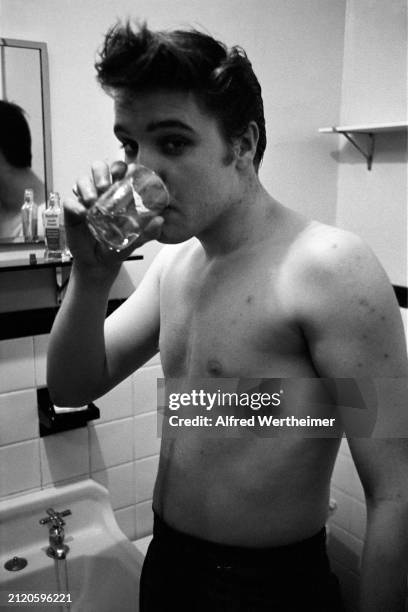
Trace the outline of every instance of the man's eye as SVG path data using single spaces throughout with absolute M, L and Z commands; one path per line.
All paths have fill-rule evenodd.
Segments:
M 160 145 L 165 154 L 170 155 L 174 155 L 174 156 L 183 154 L 185 150 L 189 143 L 186 139 L 182 138 L 167 138 L 161 141 Z

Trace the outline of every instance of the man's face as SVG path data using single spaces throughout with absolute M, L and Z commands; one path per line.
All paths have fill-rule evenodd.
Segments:
M 114 94 L 115 108 L 115 134 L 122 143 L 127 163 L 136 162 L 151 168 L 162 178 L 170 193 L 170 205 L 163 213 L 164 223 L 160 242 L 171 243 L 181 242 L 193 236 L 199 236 L 214 227 L 220 215 L 228 210 L 240 195 L 238 173 L 231 155 L 231 145 L 227 144 L 221 133 L 215 118 L 206 113 L 200 107 L 191 93 L 160 91 L 126 98 L 120 93 Z

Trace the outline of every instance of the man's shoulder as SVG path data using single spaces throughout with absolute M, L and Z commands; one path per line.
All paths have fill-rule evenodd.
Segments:
M 287 259 L 288 267 L 293 274 L 298 274 L 309 280 L 322 281 L 327 281 L 331 278 L 338 278 L 347 275 L 355 276 L 359 270 L 368 265 L 370 267 L 376 259 L 372 251 L 362 238 L 352 232 L 333 226 L 318 222 L 312 220 L 291 244 Z
M 360 237 L 352 232 L 320 223 L 312 222 L 292 246 L 285 272 L 286 283 L 290 292 L 290 303 L 300 321 L 308 317 L 319 319 L 325 315 L 336 316 L 340 313 L 354 313 L 359 306 L 369 303 L 375 303 L 386 312 L 395 311 L 394 295 L 390 281 L 384 269 L 369 245 Z

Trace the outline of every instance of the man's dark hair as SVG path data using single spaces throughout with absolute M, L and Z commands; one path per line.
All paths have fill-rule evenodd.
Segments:
M 121 89 L 130 93 L 150 92 L 161 89 L 191 92 L 195 94 L 199 103 L 217 119 L 224 137 L 231 143 L 233 139 L 244 134 L 250 122 L 256 121 L 259 131 L 259 138 L 254 162 L 255 168 L 259 168 L 266 145 L 265 120 L 260 84 L 244 51 L 239 47 L 235 46 L 230 49 L 210 36 L 196 30 L 150 31 L 145 24 L 134 27 L 129 22 L 124 24 L 118 23 L 108 31 L 99 58 L 95 65 L 98 79 L 103 88 L 109 90 Z
M 31 147 L 31 135 L 29 126 L 25 116 L 24 110 L 16 104 L 4 100 L 0 100 L 0 149 L 8 163 L 13 166 L 19 168 L 24 168 L 31 167 L 32 158 Z

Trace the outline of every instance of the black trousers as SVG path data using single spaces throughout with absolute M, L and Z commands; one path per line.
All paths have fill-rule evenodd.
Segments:
M 159 517 L 155 515 L 153 535 L 143 566 L 140 589 L 140 612 L 343 612 L 338 580 L 331 571 L 326 551 L 324 528 L 312 537 L 292 545 L 258 549 L 217 544 L 184 534 L 166 525 Z

